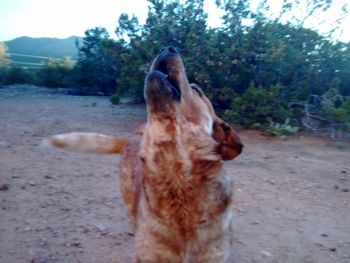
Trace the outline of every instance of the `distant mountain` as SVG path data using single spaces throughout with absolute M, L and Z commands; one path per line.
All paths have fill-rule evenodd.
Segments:
M 10 53 L 10 59 L 16 64 L 23 65 L 32 63 L 37 64 L 41 64 L 48 60 L 43 57 L 60 58 L 69 57 L 74 60 L 77 59 L 78 51 L 76 44 L 76 40 L 78 43 L 82 43 L 82 38 L 80 37 L 72 36 L 64 39 L 54 38 L 42 38 L 20 37 L 9 41 L 5 41 L 5 43 L 8 48 L 8 53 Z

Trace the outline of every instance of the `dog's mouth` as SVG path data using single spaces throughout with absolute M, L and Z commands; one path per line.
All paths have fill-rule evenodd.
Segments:
M 174 94 L 174 98 L 181 100 L 181 95 L 180 82 L 178 78 L 177 80 L 177 76 L 174 76 L 173 72 L 172 72 L 167 68 L 171 65 L 170 64 L 167 58 L 167 57 L 162 58 L 161 56 L 159 63 L 157 63 L 153 70 L 156 70 L 164 74 L 164 76 L 169 83 L 170 84 L 169 86 Z
M 163 49 L 162 49 L 160 53 L 156 58 L 152 64 L 150 72 L 147 74 L 145 82 L 145 98 L 148 104 L 156 104 L 155 107 L 174 101 L 181 102 L 181 79 L 183 72 L 183 66 L 180 55 L 177 52 L 174 47 L 168 47 Z

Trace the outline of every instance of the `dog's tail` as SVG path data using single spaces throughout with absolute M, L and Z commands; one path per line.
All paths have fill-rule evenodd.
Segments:
M 109 136 L 97 133 L 83 132 L 74 132 L 70 133 L 56 135 L 44 140 L 42 144 L 44 146 L 53 146 L 69 150 L 81 152 L 96 153 L 121 153 L 128 142 L 128 139 L 124 137 L 119 137 Z

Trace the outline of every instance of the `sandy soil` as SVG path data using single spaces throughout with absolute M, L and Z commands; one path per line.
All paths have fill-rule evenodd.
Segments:
M 145 118 L 145 109 L 141 106 L 111 106 L 107 99 L 102 97 L 85 97 L 71 96 L 41 88 L 22 86 L 0 88 L 0 262 L 6 263 L 19 262 L 45 263 L 54 262 L 85 262 L 90 263 L 129 262 L 134 250 L 132 233 L 128 225 L 126 215 L 118 185 L 117 172 L 119 156 L 82 154 L 53 150 L 46 150 L 39 147 L 41 140 L 49 135 L 73 131 L 93 131 L 108 134 L 133 134 L 135 129 Z M 245 145 L 244 153 L 235 160 L 226 163 L 226 169 L 235 179 L 235 262 L 280 262 L 311 263 L 350 262 L 350 151 L 343 142 L 344 149 L 335 148 L 332 142 L 323 138 L 299 136 L 282 141 L 250 131 L 242 131 L 241 136 Z

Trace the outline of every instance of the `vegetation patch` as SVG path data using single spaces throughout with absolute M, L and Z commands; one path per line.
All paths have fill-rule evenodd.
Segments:
M 117 104 L 124 95 L 130 97 L 136 102 L 143 102 L 143 90 L 144 80 L 152 60 L 162 47 L 171 45 L 180 50 L 190 82 L 195 82 L 201 86 L 219 113 L 230 122 L 249 128 L 264 129 L 281 136 L 297 131 L 296 127 L 314 132 L 334 136 L 350 136 L 350 65 L 349 44 L 332 40 L 331 35 L 321 35 L 314 30 L 303 27 L 305 21 L 314 19 L 316 14 L 327 11 L 332 5 L 332 1 L 318 0 L 309 0 L 303 17 L 290 16 L 293 10 L 301 7 L 300 1 L 286 0 L 276 19 L 268 19 L 269 1 L 261 1 L 254 13 L 248 1 L 216 1 L 219 8 L 223 9 L 222 26 L 217 28 L 208 28 L 203 0 L 185 1 L 165 0 L 161 1 L 149 0 L 149 11 L 145 24 L 140 24 L 135 16 L 124 14 L 120 15 L 116 29 L 116 38 L 111 38 L 105 28 L 99 27 L 87 30 L 80 44 L 76 64 L 68 59 L 59 62 L 49 61 L 40 70 L 33 72 L 16 68 L 1 70 L 0 83 L 5 84 L 31 82 L 50 87 L 74 87 L 78 94 L 110 96 L 111 103 Z M 0 61 L 2 65 L 7 65 L 6 48 L 0 48 Z M 291 23 L 282 23 L 284 17 L 289 17 Z M 336 22 L 330 33 L 337 31 Z

